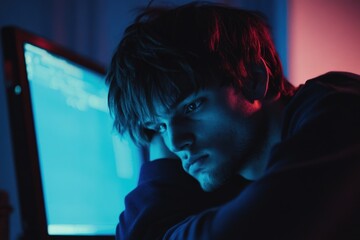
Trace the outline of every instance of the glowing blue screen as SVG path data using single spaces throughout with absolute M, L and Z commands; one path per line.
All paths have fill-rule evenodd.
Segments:
M 104 76 L 98 73 L 30 44 L 24 44 L 25 57 L 37 142 L 47 221 L 47 228 L 50 235 L 114 235 L 119 213 L 124 209 L 123 200 L 126 194 L 136 186 L 141 157 L 140 150 L 129 140 L 118 138 L 112 127 L 112 122 L 107 105 L 107 87 L 104 82 Z

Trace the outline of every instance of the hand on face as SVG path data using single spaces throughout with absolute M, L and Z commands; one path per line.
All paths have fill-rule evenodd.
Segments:
M 168 149 L 164 143 L 163 138 L 159 135 L 161 134 L 155 134 L 152 138 L 150 143 L 149 146 L 149 160 L 152 161 L 157 159 L 168 158 L 177 159 L 178 157 L 172 152 Z

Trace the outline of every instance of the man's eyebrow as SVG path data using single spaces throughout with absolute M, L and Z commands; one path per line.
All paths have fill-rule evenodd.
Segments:
M 172 113 L 174 109 L 177 109 L 180 104 L 188 98 L 198 94 L 201 89 L 193 88 L 186 88 L 181 90 L 183 91 L 179 94 L 175 94 L 178 96 L 172 97 L 169 95 L 163 97 L 162 99 L 158 98 L 155 102 L 157 102 L 158 103 L 154 103 L 154 107 L 158 104 L 160 104 L 156 106 L 160 107 L 161 111 L 156 113 L 155 112 L 155 116 L 168 115 Z M 170 101 L 172 102 L 165 103 L 165 101 Z
M 178 108 L 179 105 L 187 99 L 198 93 L 196 90 L 195 92 L 191 92 L 182 94 L 178 96 L 172 104 L 171 103 L 167 109 L 166 108 L 165 114 L 170 114 L 173 110 Z

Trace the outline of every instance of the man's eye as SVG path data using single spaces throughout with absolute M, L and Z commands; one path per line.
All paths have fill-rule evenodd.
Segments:
M 164 133 L 166 130 L 166 125 L 164 124 L 158 124 L 156 128 L 156 131 L 159 133 Z
M 185 106 L 185 113 L 187 114 L 195 111 L 202 105 L 203 101 L 203 99 L 198 99 L 190 103 Z
M 144 124 L 146 129 L 148 129 L 157 133 L 164 133 L 166 130 L 166 126 L 165 124 L 161 124 L 148 122 Z

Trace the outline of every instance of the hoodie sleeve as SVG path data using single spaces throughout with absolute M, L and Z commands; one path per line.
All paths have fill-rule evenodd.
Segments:
M 119 240 L 148 240 L 160 239 L 169 228 L 185 219 L 187 217 L 200 212 L 206 209 L 221 205 L 236 196 L 245 186 L 248 182 L 242 178 L 234 177 L 227 185 L 215 192 L 209 193 L 203 191 L 197 181 L 183 171 L 180 161 L 172 159 L 161 159 L 154 161 L 145 163 L 141 168 L 138 186 L 125 197 L 125 211 L 121 213 L 116 231 L 116 239 Z

